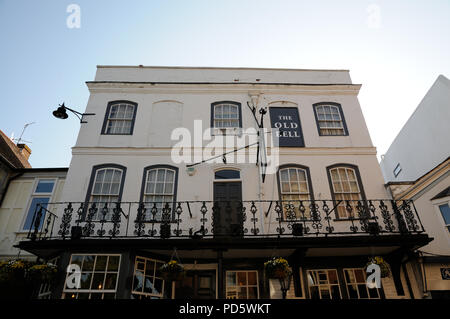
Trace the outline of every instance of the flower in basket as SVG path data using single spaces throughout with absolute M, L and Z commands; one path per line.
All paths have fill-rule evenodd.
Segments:
M 27 261 L 20 259 L 13 259 L 15 260 L 4 261 L 0 263 L 0 281 L 8 281 L 16 279 L 24 279 L 25 277 L 26 272 L 31 265 L 31 263 Z
M 268 278 L 272 278 L 281 279 L 288 277 L 291 273 L 291 270 L 288 263 L 286 259 L 279 257 L 274 257 L 274 258 L 264 263 L 264 269 L 266 274 Z
M 390 270 L 389 265 L 382 257 L 378 256 L 371 258 L 369 258 L 369 262 L 366 265 L 366 269 L 369 265 L 374 264 L 375 264 L 379 266 L 380 268 L 380 272 L 381 278 L 384 278 L 389 277 L 390 273 Z
M 53 264 L 49 263 L 45 264 L 36 264 L 32 266 L 28 269 L 28 274 L 30 278 L 47 281 L 51 281 L 54 279 L 57 272 L 57 266 Z
M 167 263 L 163 264 L 159 269 L 164 280 L 171 281 L 176 281 L 180 280 L 184 277 L 185 273 L 184 267 L 175 260 L 172 260 Z

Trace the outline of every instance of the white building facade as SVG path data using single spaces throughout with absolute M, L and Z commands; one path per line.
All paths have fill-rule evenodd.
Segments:
M 276 69 L 98 66 L 95 81 L 86 82 L 91 94 L 85 112 L 95 114 L 84 118 L 73 153 L 60 205 L 52 213 L 38 218 L 59 218 L 52 235 L 37 228 L 32 240 L 20 242 L 21 248 L 46 258 L 60 257 L 62 270 L 69 264 L 79 265 L 83 274 L 81 288 L 72 289 L 65 284 L 67 273 L 63 273 L 53 295 L 58 298 L 281 298 L 279 282 L 267 278 L 264 272 L 264 262 L 276 256 L 287 257 L 294 273 L 287 297 L 301 299 L 414 298 L 414 278 L 410 278 L 403 262 L 408 251 L 430 242 L 410 202 L 397 203 L 390 200 L 357 97 L 361 85 L 353 84 L 347 70 L 298 70 Z M 365 265 L 373 256 L 383 256 L 390 263 L 392 276 L 383 279 L 383 288 L 370 290 L 365 283 Z M 159 265 L 176 258 L 188 271 L 186 280 L 170 284 L 159 273 Z M 257 136 L 266 136 L 265 143 Z

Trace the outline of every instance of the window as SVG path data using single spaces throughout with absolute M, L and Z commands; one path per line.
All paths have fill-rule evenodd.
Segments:
M 398 163 L 395 168 L 393 172 L 394 176 L 397 177 L 402 170 L 400 164 Z
M 236 170 L 224 169 L 215 172 L 215 179 L 240 179 L 240 171 Z
M 160 268 L 163 264 L 163 262 L 148 258 L 140 257 L 136 257 L 135 262 L 133 281 L 132 292 L 132 297 L 136 299 L 159 299 L 163 297 L 164 289 L 164 281 L 159 271 Z
M 353 269 L 344 269 L 345 279 L 347 292 L 350 299 L 380 299 L 380 295 L 378 289 L 374 287 L 370 289 L 366 283 L 366 271 L 362 268 L 355 268 Z
M 324 103 L 318 103 L 313 105 L 317 124 L 320 137 L 321 136 L 337 136 L 348 135 L 348 133 L 345 121 L 342 110 L 341 105 L 336 103 L 330 102 Z
M 173 213 L 173 207 L 176 200 L 176 189 L 178 168 L 166 165 L 159 165 L 155 166 L 151 166 L 144 169 L 144 179 L 141 197 L 141 201 L 144 202 L 146 210 L 146 220 L 150 220 L 153 219 L 152 208 L 156 206 L 157 210 L 155 217 L 156 220 L 161 220 L 162 213 L 162 209 L 169 203 Z
M 75 289 L 69 288 L 68 283 L 71 282 L 68 277 L 70 273 L 67 274 L 63 297 L 65 299 L 115 299 L 116 295 L 120 261 L 120 255 L 100 255 L 88 254 L 84 255 L 78 254 L 72 254 L 70 264 L 75 264 L 79 266 L 81 271 L 80 289 Z
M 310 218 L 310 203 L 312 191 L 311 188 L 311 183 L 309 175 L 309 168 L 296 165 L 294 166 L 281 166 L 278 173 L 280 196 L 282 202 L 284 215 L 291 209 L 293 209 L 297 218 Z M 303 203 L 305 209 L 303 213 L 300 210 L 300 201 L 307 201 Z
M 337 208 L 337 218 L 343 219 L 351 217 L 357 217 L 357 209 L 358 201 L 363 199 L 364 197 L 358 170 L 356 166 L 345 164 L 347 165 L 341 165 L 330 167 L 328 169 L 328 173 L 331 185 L 330 185 L 334 201 L 341 201 Z
M 23 230 L 29 230 L 34 227 L 32 224 L 34 215 L 37 210 L 38 206 L 39 205 L 46 209 L 51 198 L 54 188 L 55 180 L 51 179 L 40 179 L 35 186 L 33 192 L 31 196 L 30 202 L 27 213 L 23 228 Z M 44 209 L 39 228 L 41 228 L 45 218 L 44 219 L 46 211 Z
M 258 275 L 257 271 L 226 271 L 226 299 L 259 299 L 258 282 Z
M 341 293 L 339 285 L 337 270 L 333 269 L 322 269 L 318 270 L 308 270 L 307 274 L 309 290 L 311 299 L 341 299 Z
M 241 104 L 236 102 L 223 101 L 225 102 L 218 102 L 212 103 L 211 108 L 211 127 L 218 129 L 227 129 L 240 128 L 242 127 L 241 108 Z
M 126 170 L 126 168 L 122 166 L 114 164 L 106 164 L 104 165 L 94 166 L 91 178 L 91 182 L 88 191 L 88 195 L 86 201 L 91 203 L 89 205 L 90 208 L 92 203 L 96 203 L 97 211 L 91 220 L 95 221 L 103 219 L 102 209 L 106 204 L 108 208 L 105 220 L 111 220 L 111 219 L 116 203 L 120 201 L 123 188 L 123 184 Z
M 125 101 L 115 101 L 109 103 L 107 107 L 105 118 L 102 130 L 102 134 L 115 135 L 130 135 L 133 133 L 133 129 L 136 115 L 137 104 L 133 102 Z
M 445 227 L 446 227 L 449 232 L 450 232 L 450 208 L 448 203 L 444 203 L 446 204 L 439 205 L 439 209 L 441 213 L 444 220 Z

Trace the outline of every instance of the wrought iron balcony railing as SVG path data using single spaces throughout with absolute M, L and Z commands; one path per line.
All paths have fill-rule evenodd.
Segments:
M 306 201 L 280 201 L 272 200 L 255 201 L 222 202 L 214 201 L 183 201 L 171 203 L 152 202 L 148 203 L 127 202 L 109 203 L 100 202 L 94 203 L 75 202 L 67 203 L 51 203 L 36 208 L 28 238 L 32 240 L 61 239 L 65 240 L 89 238 L 156 238 L 160 239 L 189 238 L 251 237 L 280 237 L 357 235 L 361 234 L 379 236 L 386 234 L 419 234 L 425 231 L 412 201 L 375 200 L 345 201 L 324 200 Z

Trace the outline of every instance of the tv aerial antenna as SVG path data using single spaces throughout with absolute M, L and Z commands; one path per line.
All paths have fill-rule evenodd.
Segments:
M 17 143 L 15 144 L 19 144 L 23 142 L 28 143 L 32 143 L 32 142 L 24 140 L 22 138 L 27 127 L 31 125 L 37 123 L 35 122 L 32 122 L 25 124 L 21 133 L 20 137 L 18 138 L 13 138 L 11 139 Z

